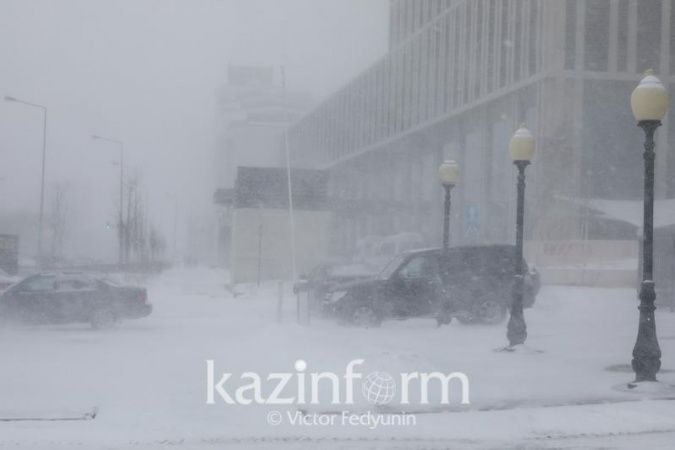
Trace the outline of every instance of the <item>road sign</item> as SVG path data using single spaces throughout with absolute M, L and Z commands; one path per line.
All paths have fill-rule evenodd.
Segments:
M 474 238 L 479 236 L 480 230 L 480 208 L 478 204 L 466 204 L 464 210 L 464 231 L 465 237 Z

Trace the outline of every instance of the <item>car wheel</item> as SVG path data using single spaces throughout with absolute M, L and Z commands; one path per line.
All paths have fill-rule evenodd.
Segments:
M 356 307 L 352 314 L 351 321 L 353 325 L 364 328 L 376 327 L 380 325 L 381 321 L 377 314 L 372 307 L 364 305 Z
M 498 324 L 502 322 L 506 316 L 506 307 L 495 299 L 489 299 L 484 301 L 478 306 L 477 313 L 477 317 L 480 322 L 486 324 Z
M 94 311 L 90 320 L 91 328 L 99 330 L 106 329 L 110 329 L 114 327 L 117 323 L 117 317 L 113 311 L 109 309 L 105 308 L 101 308 Z

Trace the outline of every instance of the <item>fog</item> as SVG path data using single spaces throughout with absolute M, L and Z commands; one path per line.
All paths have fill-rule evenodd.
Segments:
M 0 0 L 0 450 L 223 449 L 421 450 L 474 449 L 672 449 L 675 438 L 675 122 L 669 110 L 675 78 L 675 0 L 47 0 Z
M 140 173 L 150 215 L 167 239 L 171 239 L 173 219 L 173 195 L 179 206 L 179 246 L 185 246 L 185 222 L 192 217 L 203 217 L 212 213 L 212 195 L 218 184 L 211 169 L 221 113 L 216 107 L 216 90 L 227 82 L 227 65 L 247 65 L 286 66 L 288 88 L 310 93 L 316 101 L 331 93 L 386 50 L 386 1 L 204 1 L 29 1 L 0 1 L 0 56 L 3 68 L 0 78 L 0 93 L 48 107 L 48 122 L 45 209 L 49 207 L 50 185 L 67 182 L 75 219 L 63 250 L 70 256 L 114 260 L 116 235 L 105 228 L 105 223 L 116 220 L 118 196 L 118 148 L 113 144 L 90 140 L 93 134 L 124 141 L 126 164 L 129 173 Z M 4 212 L 37 214 L 39 202 L 42 118 L 40 110 L 4 101 L 0 105 L 0 190 Z M 34 237 L 22 231 L 27 253 L 35 253 Z

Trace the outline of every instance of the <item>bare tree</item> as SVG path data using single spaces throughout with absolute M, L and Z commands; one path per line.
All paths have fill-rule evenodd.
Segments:
M 124 252 L 123 261 L 130 264 L 138 250 L 139 231 L 142 221 L 141 197 L 140 186 L 141 180 L 139 175 L 134 175 L 128 178 L 125 186 L 126 196 L 126 218 L 122 226 L 123 244 Z
M 149 255 L 151 263 L 155 263 L 161 261 L 163 257 L 167 247 L 166 240 L 160 234 L 154 226 L 150 226 L 148 243 L 149 247 Z
M 141 185 L 141 178 L 138 174 L 128 179 L 125 187 L 126 205 L 125 217 L 122 227 L 124 258 L 125 264 L 134 263 L 149 264 L 158 262 L 163 255 L 166 248 L 166 242 L 149 220 L 147 210 L 147 202 L 144 197 Z
M 68 199 L 69 185 L 65 182 L 53 183 L 51 190 L 51 202 L 48 220 L 48 225 L 50 228 L 52 238 L 51 243 L 50 258 L 53 262 L 64 258 L 64 242 L 67 231 L 69 210 L 69 197 Z

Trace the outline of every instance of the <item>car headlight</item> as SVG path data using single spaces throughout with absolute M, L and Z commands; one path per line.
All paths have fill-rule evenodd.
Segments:
M 334 292 L 330 292 L 327 294 L 325 299 L 326 303 L 334 303 L 340 300 L 345 296 L 347 292 L 345 291 L 332 291 Z

